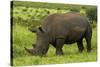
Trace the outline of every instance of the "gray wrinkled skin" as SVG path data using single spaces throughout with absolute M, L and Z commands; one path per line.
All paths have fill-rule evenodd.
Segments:
M 87 51 L 90 52 L 91 50 L 91 44 L 92 30 L 91 26 L 86 17 L 82 16 L 78 13 L 72 12 L 68 12 L 70 13 L 60 14 L 54 14 L 50 15 L 44 19 L 44 21 L 42 23 L 41 27 L 37 28 L 37 30 L 33 32 L 36 32 L 37 36 L 37 39 L 35 47 L 31 49 L 25 48 L 27 51 L 33 55 L 41 56 L 46 54 L 49 48 L 49 44 L 50 44 L 55 47 L 56 51 L 56 54 L 59 55 L 63 55 L 63 51 L 62 48 L 64 44 L 71 44 L 77 42 L 77 45 L 80 52 L 82 52 L 84 48 L 82 40 L 84 39 L 82 38 L 85 38 L 87 43 Z

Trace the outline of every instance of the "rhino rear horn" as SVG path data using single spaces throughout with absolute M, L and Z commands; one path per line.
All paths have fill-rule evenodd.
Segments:
M 36 29 L 34 28 L 28 28 L 28 30 L 35 33 L 36 31 Z

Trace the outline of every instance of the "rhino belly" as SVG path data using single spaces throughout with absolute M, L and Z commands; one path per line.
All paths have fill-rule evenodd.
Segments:
M 73 32 L 66 36 L 65 41 L 66 44 L 71 44 L 76 42 L 83 38 L 85 34 L 85 31 L 82 32 L 80 31 L 81 32 L 77 31 L 79 32 L 74 31 Z
M 65 43 L 67 44 L 71 44 L 76 42 L 80 40 L 82 38 L 83 38 L 85 34 L 86 28 L 84 27 L 75 26 L 75 27 L 69 30 L 68 29 L 61 32 L 57 32 L 56 34 L 56 38 L 61 38 L 65 39 Z

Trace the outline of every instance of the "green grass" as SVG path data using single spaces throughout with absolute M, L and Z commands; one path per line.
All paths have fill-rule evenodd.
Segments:
M 24 6 L 29 7 L 42 8 L 47 8 L 56 9 L 60 8 L 61 9 L 65 9 L 76 8 L 80 8 L 84 6 L 85 7 L 89 7 L 87 8 L 93 7 L 97 7 L 93 5 L 85 5 L 77 4 L 79 5 L 73 4 L 67 4 L 59 3 L 55 3 L 41 2 L 36 2 L 26 1 L 28 2 L 24 1 L 11 1 L 13 2 L 13 6 Z M 45 5 L 45 6 L 44 7 L 44 5 Z
M 32 48 L 32 44 L 35 43 L 36 39 L 36 37 L 35 33 L 30 33 L 32 32 L 28 31 L 28 28 L 24 26 L 17 24 L 16 23 L 13 27 L 13 33 L 12 31 L 13 37 L 13 44 L 12 42 L 13 50 L 13 59 L 12 57 L 13 61 L 13 65 L 16 66 L 31 65 L 37 65 L 52 64 L 59 64 L 70 63 L 85 62 L 92 62 L 97 60 L 97 32 L 96 28 L 93 29 L 92 44 L 92 49 L 93 49 L 91 53 L 87 53 L 86 50 L 86 44 L 84 39 L 83 43 L 84 41 L 84 45 L 85 49 L 83 53 L 79 53 L 78 50 L 76 43 L 75 43 L 71 45 L 67 45 L 65 44 L 63 48 L 64 54 L 63 56 L 56 56 L 55 53 L 55 48 L 51 46 L 50 45 L 49 50 L 46 56 L 41 57 L 35 56 L 30 55 L 30 54 L 25 51 L 24 47 Z

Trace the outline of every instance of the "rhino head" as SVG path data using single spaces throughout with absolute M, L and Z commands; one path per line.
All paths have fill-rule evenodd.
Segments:
M 40 27 L 38 27 L 38 29 L 36 31 L 37 38 L 35 47 L 34 47 L 30 49 L 29 49 L 25 47 L 25 50 L 33 55 L 37 56 L 41 56 L 46 54 L 48 50 L 49 46 L 49 37 L 46 31 Z

